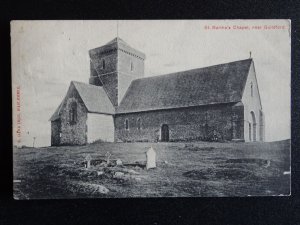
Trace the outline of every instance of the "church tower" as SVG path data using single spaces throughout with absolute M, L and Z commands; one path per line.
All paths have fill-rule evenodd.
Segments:
M 118 106 L 126 92 L 132 80 L 140 78 L 144 76 L 144 66 L 145 54 L 131 47 L 125 42 L 121 39 L 117 37 L 105 45 L 101 47 L 89 50 L 90 62 L 90 74 L 89 83 L 93 85 L 102 86 L 106 92 L 111 101 L 114 106 Z

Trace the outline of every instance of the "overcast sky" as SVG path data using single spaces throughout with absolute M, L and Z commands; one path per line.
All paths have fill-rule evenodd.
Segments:
M 266 141 L 272 141 L 290 138 L 290 41 L 289 22 L 285 20 L 219 20 L 201 21 L 197 20 L 169 21 L 119 21 L 118 36 L 130 45 L 146 54 L 145 67 L 145 76 L 152 76 L 197 68 L 249 58 L 250 50 L 255 64 L 256 73 L 266 120 Z M 50 146 L 51 129 L 49 119 L 65 95 L 71 80 L 79 81 L 88 83 L 89 73 L 89 61 L 88 50 L 105 44 L 117 36 L 117 21 L 20 21 L 13 22 L 11 30 L 13 87 L 13 105 L 16 106 L 16 86 L 21 85 L 21 112 L 22 144 L 32 146 L 33 137 L 36 137 L 36 146 Z M 260 26 L 268 25 L 285 26 L 284 29 L 266 29 L 256 30 L 251 27 L 255 25 Z M 211 27 L 215 26 L 232 27 L 229 29 L 205 29 L 206 25 Z M 233 29 L 234 26 L 250 26 L 247 30 Z M 16 114 L 12 119 L 16 122 Z

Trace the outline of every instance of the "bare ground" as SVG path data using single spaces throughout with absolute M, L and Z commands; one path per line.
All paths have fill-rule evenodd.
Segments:
M 267 143 L 208 143 L 204 142 L 182 143 L 98 143 L 85 146 L 73 146 L 14 149 L 14 199 L 22 199 L 67 198 L 136 197 L 184 197 L 257 196 L 290 195 L 290 144 L 290 140 L 277 142 Z M 145 153 L 151 145 L 157 152 L 157 168 L 148 170 L 143 167 L 145 160 Z M 112 163 L 118 158 L 126 165 L 120 166 L 112 166 L 106 167 L 100 164 L 105 157 L 107 150 L 112 154 Z M 88 153 L 92 156 L 92 165 L 88 170 L 83 166 L 84 158 Z M 116 176 L 117 172 L 122 173 L 120 177 Z M 107 187 L 108 193 L 102 190 Z

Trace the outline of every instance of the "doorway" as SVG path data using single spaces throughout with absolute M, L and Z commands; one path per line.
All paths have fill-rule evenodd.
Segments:
M 169 140 L 169 129 L 168 125 L 164 124 L 163 124 L 161 128 L 161 141 L 164 142 L 168 142 Z

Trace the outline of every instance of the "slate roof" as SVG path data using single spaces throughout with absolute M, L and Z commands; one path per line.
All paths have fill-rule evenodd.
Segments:
M 73 83 L 89 112 L 104 113 L 110 114 L 114 114 L 114 107 L 108 97 L 108 96 L 103 88 L 103 87 L 88 84 L 84 83 L 78 82 L 73 81 Z
M 115 110 L 105 91 L 102 87 L 83 83 L 74 81 L 72 81 L 70 85 L 74 85 L 75 88 L 78 92 L 88 111 L 89 112 L 93 113 L 114 114 Z M 65 100 L 65 97 L 64 99 L 54 113 L 50 119 L 50 121 L 53 121 L 58 119 L 60 115 L 59 115 L 61 107 Z
M 239 61 L 202 68 L 196 69 L 164 75 L 138 79 L 133 81 L 128 89 L 117 110 L 117 113 L 124 113 L 144 111 L 175 108 L 206 105 L 213 104 L 237 102 L 241 101 L 244 88 L 252 61 L 252 59 L 248 59 Z

